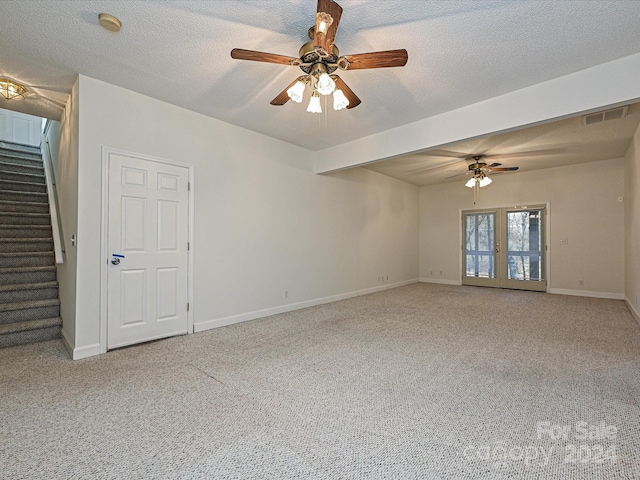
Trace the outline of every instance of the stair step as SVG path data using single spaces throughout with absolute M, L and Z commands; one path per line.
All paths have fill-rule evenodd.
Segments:
M 41 266 L 51 266 L 55 265 L 55 257 L 54 252 L 9 252 L 11 253 L 2 252 L 0 255 L 0 268 L 24 267 Z
M 23 322 L 0 325 L 0 348 L 4 348 L 36 342 L 56 339 L 61 337 L 62 320 L 59 316 Z
M 18 201 L 0 200 L 0 210 L 4 212 L 32 213 L 49 214 L 49 207 L 48 202 L 24 202 Z
M 36 252 L 53 251 L 53 242 L 52 238 L 0 238 L 0 251 L 7 253 L 18 252 Z
M 50 281 L 56 281 L 56 266 L 42 266 L 38 267 L 16 267 L 0 268 L 0 285 L 49 282 Z
M 14 163 L 9 159 L 4 158 L 0 157 L 0 170 L 7 172 L 25 173 L 29 174 L 40 175 L 44 175 L 44 165 L 23 165 L 18 163 Z
M 2 211 L 2 206 L 0 206 L 0 225 L 44 225 L 42 226 L 50 225 L 50 213 L 36 213 L 14 212 L 10 212 Z
M 39 155 L 41 151 L 40 147 L 21 143 L 12 142 L 1 140 L 0 143 L 0 150 L 15 153 L 19 153 L 32 154 Z
M 24 165 L 28 167 L 43 167 L 42 158 L 35 158 L 27 156 L 27 157 L 24 156 L 8 155 L 5 153 L 0 152 L 0 162 L 17 164 L 18 165 Z
M 23 322 L 54 317 L 58 317 L 60 313 L 60 300 L 56 298 L 50 299 L 18 302 L 5 304 L 0 304 L 0 323 L 5 325 L 10 323 Z
M 28 160 L 35 162 L 37 161 L 41 161 L 42 157 L 41 151 L 38 147 L 34 147 L 26 149 L 21 147 L 13 148 L 9 148 L 5 145 L 0 144 L 0 156 L 11 158 L 16 158 Z
M 0 238 L 47 238 L 51 237 L 51 225 L 10 225 L 2 224 L 0 227 Z
M 6 163 L 10 163 L 20 165 L 36 167 L 43 167 L 43 162 L 41 158 L 34 158 L 17 156 L 13 156 L 0 153 L 0 162 Z
M 58 282 L 52 281 L 51 282 L 31 283 L 22 284 L 4 285 L 0 285 L 0 303 L 13 303 L 18 302 L 40 300 L 58 298 Z
M 5 190 L 0 190 L 0 201 L 8 201 L 27 202 L 48 203 L 48 197 L 46 193 L 38 192 L 25 191 Z
M 4 190 L 24 192 L 31 192 L 42 193 L 46 194 L 46 184 L 42 183 L 35 183 L 28 181 L 19 181 L 1 178 L 0 181 L 0 190 Z
M 3 165 L 0 165 L 0 179 L 3 181 L 11 181 L 32 183 L 44 185 L 46 183 L 44 173 L 29 173 L 21 172 L 9 171 L 2 169 Z

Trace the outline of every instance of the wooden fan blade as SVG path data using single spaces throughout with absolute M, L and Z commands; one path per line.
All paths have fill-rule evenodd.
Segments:
M 511 171 L 515 171 L 519 169 L 519 167 L 504 167 L 500 168 L 490 168 L 491 172 L 500 172 Z
M 314 46 L 322 47 L 328 54 L 332 53 L 335 38 L 343 10 L 341 6 L 332 0 L 318 0 L 314 40 Z M 323 32 L 323 28 L 321 28 L 322 22 L 328 20 L 327 14 L 331 18 L 331 22 L 325 32 Z
M 495 162 L 493 163 L 486 168 L 492 168 L 492 169 L 494 168 L 503 165 L 500 163 Z
M 332 77 L 336 83 L 336 88 L 341 90 L 349 101 L 349 106 L 348 104 L 347 109 L 355 108 L 357 106 L 362 102 L 357 96 L 343 80 L 337 75 L 333 75 Z
M 298 58 L 250 50 L 234 48 L 231 52 L 231 57 L 235 59 L 255 61 L 287 65 L 291 65 L 291 61 L 299 61 Z
M 367 53 L 352 55 L 347 55 L 346 58 L 349 63 L 347 70 L 366 69 L 373 68 L 396 67 L 403 66 L 407 63 L 408 57 L 408 52 L 404 49 L 397 50 L 393 50 Z
M 291 87 L 303 77 L 298 77 L 300 78 L 297 78 L 290 84 L 279 94 L 270 102 L 271 105 L 280 106 L 284 105 L 286 102 L 290 100 L 290 98 L 287 92 Z

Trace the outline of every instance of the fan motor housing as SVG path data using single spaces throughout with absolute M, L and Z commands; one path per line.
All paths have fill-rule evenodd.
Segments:
M 331 55 L 325 57 L 320 55 L 315 48 L 313 39 L 302 46 L 299 51 L 299 56 L 304 65 L 300 65 L 300 67 L 303 72 L 309 75 L 315 64 L 321 63 L 325 65 L 327 69 L 327 73 L 331 74 L 338 68 L 336 64 L 339 56 L 339 49 L 334 44 Z
M 486 162 L 480 162 L 478 161 L 468 166 L 468 170 L 471 171 L 481 170 L 483 168 L 487 166 Z

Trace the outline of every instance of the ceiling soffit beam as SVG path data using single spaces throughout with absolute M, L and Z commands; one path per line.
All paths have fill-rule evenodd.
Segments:
M 429 148 L 433 148 L 476 137 L 505 132 L 599 110 L 606 107 L 636 102 L 640 99 L 640 53 L 638 53 L 496 97 L 477 103 L 376 134 L 314 152 L 314 167 L 316 173 L 327 173 L 401 156 Z

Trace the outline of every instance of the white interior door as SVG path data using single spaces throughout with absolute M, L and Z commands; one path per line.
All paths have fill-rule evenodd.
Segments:
M 108 239 L 107 344 L 109 349 L 164 337 L 188 333 L 188 261 L 189 175 L 188 168 L 114 153 L 109 155 L 108 208 Z
M 42 118 L 29 115 L 4 109 L 0 109 L 0 141 L 4 141 L 34 146 L 39 146 L 41 141 L 42 123 Z

